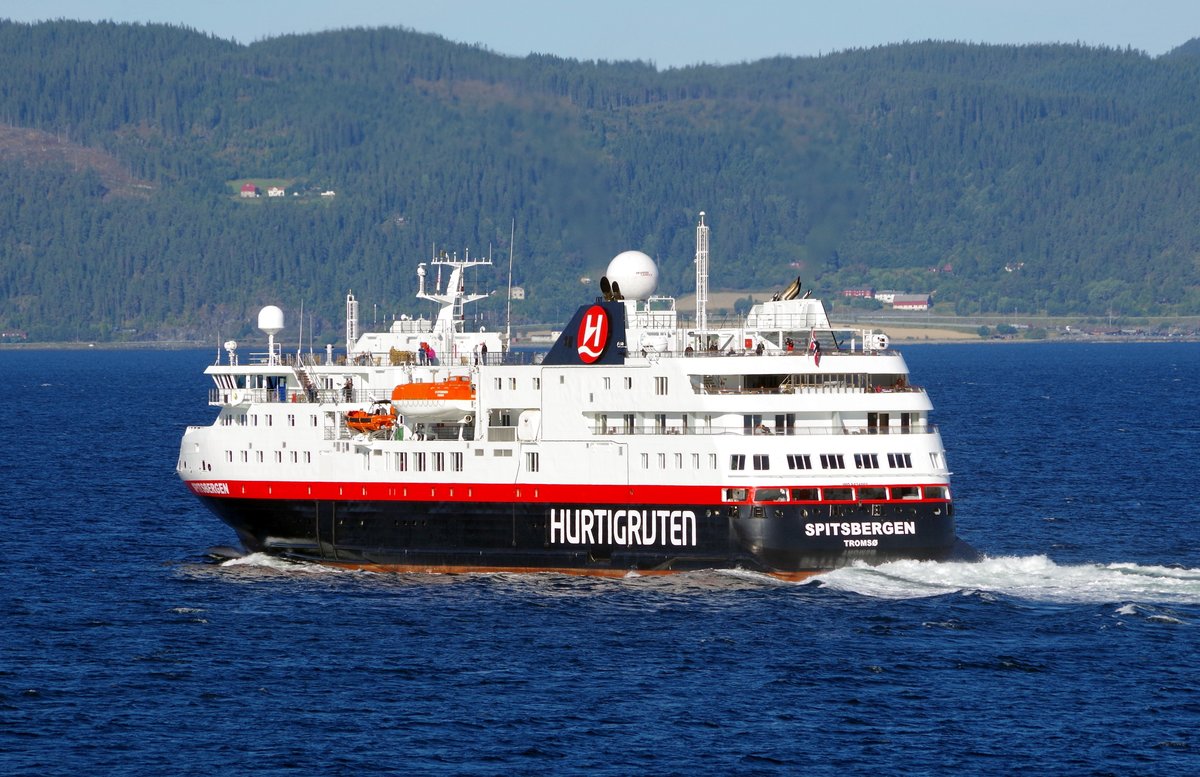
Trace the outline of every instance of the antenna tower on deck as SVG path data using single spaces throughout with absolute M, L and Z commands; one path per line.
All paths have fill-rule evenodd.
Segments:
M 515 217 L 512 221 L 510 229 L 510 244 L 508 276 L 508 288 L 506 306 L 506 328 L 504 340 L 504 348 L 507 352 L 511 343 L 511 312 L 512 290 L 512 278 L 513 260 L 515 236 Z
M 346 350 L 348 359 L 352 355 L 359 336 L 358 303 L 353 294 L 349 292 L 346 299 Z
M 696 253 L 695 257 L 696 271 L 696 325 L 701 347 L 706 347 L 709 261 L 709 228 L 705 223 L 705 214 L 702 210 L 699 215 L 699 221 L 696 231 Z

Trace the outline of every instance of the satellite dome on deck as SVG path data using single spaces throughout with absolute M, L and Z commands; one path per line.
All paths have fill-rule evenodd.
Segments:
M 258 316 L 258 328 L 265 333 L 269 335 L 275 335 L 284 328 L 284 315 L 282 310 L 278 306 L 268 305 L 261 309 Z
M 630 250 L 619 254 L 610 261 L 606 273 L 608 280 L 619 287 L 621 295 L 626 299 L 644 300 L 654 293 L 658 279 L 658 271 L 654 260 L 642 251 Z

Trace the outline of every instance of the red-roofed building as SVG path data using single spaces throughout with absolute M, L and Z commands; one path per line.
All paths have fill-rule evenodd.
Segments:
M 255 198 L 259 196 L 259 191 L 257 186 L 252 183 L 246 183 L 241 186 L 240 195 L 243 198 Z

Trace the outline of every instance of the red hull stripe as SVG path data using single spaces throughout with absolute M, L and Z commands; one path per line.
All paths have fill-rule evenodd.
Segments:
M 283 500 L 493 502 L 545 503 L 590 505 L 639 503 L 668 505 L 727 504 L 751 503 L 747 501 L 733 502 L 722 498 L 726 488 L 743 486 L 716 486 L 636 485 L 628 486 L 573 484 L 399 483 L 345 483 L 213 480 L 187 482 L 193 493 L 204 497 Z M 896 503 L 944 502 L 944 499 L 890 500 Z M 867 502 L 884 502 L 888 500 L 861 500 Z M 945 484 L 928 484 L 941 487 Z

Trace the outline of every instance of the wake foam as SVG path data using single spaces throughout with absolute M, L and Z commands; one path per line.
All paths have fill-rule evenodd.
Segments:
M 248 568 L 257 570 L 270 571 L 292 574 L 300 573 L 317 574 L 336 574 L 344 571 L 338 568 L 309 562 L 288 560 L 262 553 L 252 553 L 226 560 L 218 565 L 223 568 Z
M 825 587 L 877 598 L 900 599 L 929 597 L 960 592 L 992 593 L 1041 602 L 1084 603 L 1110 603 L 1123 602 L 1200 604 L 1200 569 L 1185 569 L 1124 563 L 1085 565 L 1058 565 L 1044 555 L 1024 557 L 985 558 L 977 562 L 945 562 L 899 561 L 876 566 L 862 564 L 833 571 L 813 578 Z

